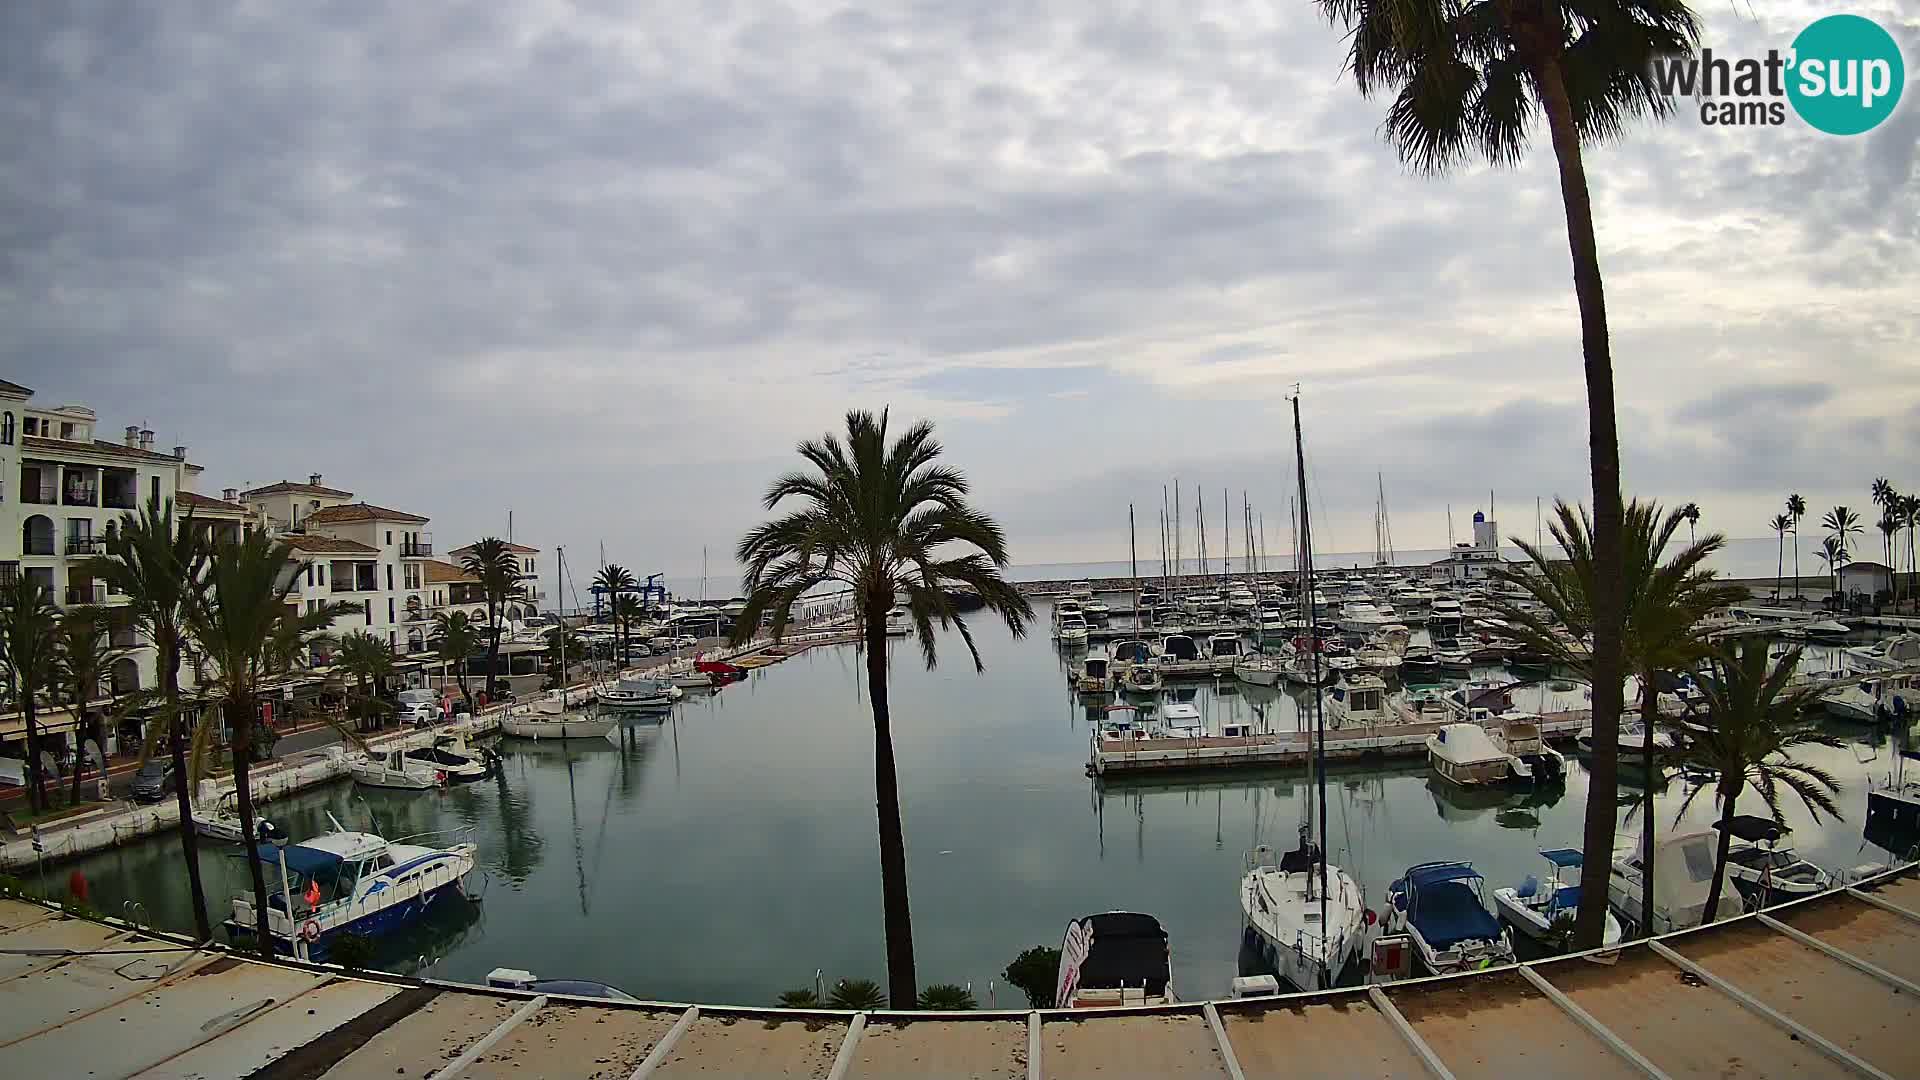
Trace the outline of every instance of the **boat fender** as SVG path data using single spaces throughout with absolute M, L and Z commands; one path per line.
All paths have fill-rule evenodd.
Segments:
M 300 931 L 301 938 L 309 944 L 316 942 L 321 937 L 321 928 L 316 920 L 309 919 L 302 927 Z

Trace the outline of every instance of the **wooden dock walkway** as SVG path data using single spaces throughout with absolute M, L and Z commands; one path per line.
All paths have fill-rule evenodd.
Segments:
M 1171 737 L 1130 732 L 1099 732 L 1092 736 L 1088 775 L 1101 776 L 1167 771 L 1254 768 L 1305 764 L 1314 751 L 1311 732 L 1294 731 L 1232 736 Z M 1419 722 L 1333 730 L 1326 732 L 1326 753 L 1331 762 L 1373 757 L 1425 757 L 1425 739 L 1445 725 L 1441 722 Z M 1552 741 L 1570 740 L 1591 722 L 1590 709 L 1543 714 L 1539 719 L 1542 734 Z
M 119 1078 L 236 1077 L 319 1080 L 734 1076 L 827 1078 L 1152 1076 L 1256 1080 L 1362 1076 L 1775 1077 L 1852 1075 L 1883 1080 L 1920 1075 L 1920 882 L 1911 866 L 1865 883 L 1699 929 L 1631 943 L 1613 954 L 1561 958 L 1467 974 L 1324 992 L 1140 1008 L 939 1013 L 809 1011 L 570 998 L 254 959 L 120 923 L 81 920 L 39 903 L 0 899 L 0 1038 L 13 1075 Z

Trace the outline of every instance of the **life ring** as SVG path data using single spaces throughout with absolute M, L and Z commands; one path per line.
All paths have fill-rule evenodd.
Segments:
M 316 942 L 321 937 L 321 928 L 316 920 L 308 919 L 301 928 L 300 937 L 309 944 Z

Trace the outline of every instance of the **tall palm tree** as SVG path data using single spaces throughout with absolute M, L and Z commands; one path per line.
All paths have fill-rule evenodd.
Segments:
M 1768 526 L 1777 533 L 1777 558 L 1776 585 L 1774 596 L 1776 602 L 1782 599 L 1782 581 L 1784 574 L 1784 552 L 1786 531 L 1792 528 L 1792 519 L 1783 513 L 1772 518 Z
M 1870 487 L 1871 500 L 1874 505 L 1883 507 L 1896 502 L 1899 496 L 1888 478 L 1881 476 L 1874 479 Z
M 630 666 L 632 662 L 631 646 L 633 625 L 644 618 L 646 609 L 641 598 L 631 593 L 618 595 L 613 601 L 611 610 L 620 627 L 623 644 L 622 666 Z
M 606 600 L 608 613 L 614 616 L 618 625 L 623 657 L 631 657 L 625 621 L 619 618 L 616 609 L 621 598 L 631 593 L 638 586 L 632 573 L 619 564 L 608 564 L 600 570 L 594 579 L 593 586 Z
M 45 585 L 23 573 L 17 573 L 0 588 L 0 673 L 16 708 L 20 711 L 25 725 L 27 760 L 27 784 L 31 809 L 38 811 L 50 808 L 44 772 L 37 709 L 39 695 L 55 688 L 59 668 L 56 635 L 59 617 Z
M 61 617 L 54 641 L 61 695 L 73 713 L 76 750 L 70 801 L 73 805 L 79 803 L 86 762 L 85 742 L 90 736 L 98 747 L 105 746 L 100 715 L 89 708 L 99 697 L 100 684 L 123 651 L 111 646 L 106 614 L 102 609 L 89 606 L 69 608 Z
M 1547 0 L 1315 0 L 1331 21 L 1349 32 L 1348 66 L 1362 95 L 1394 92 L 1384 128 L 1404 161 L 1431 174 L 1475 158 L 1515 165 L 1525 154 L 1536 109 L 1544 117 L 1558 166 L 1582 336 L 1588 408 L 1594 515 L 1593 553 L 1599 574 L 1592 625 L 1596 712 L 1605 717 L 1621 707 L 1623 610 L 1620 606 L 1623 512 L 1613 377 L 1604 293 L 1582 146 L 1621 135 L 1632 118 L 1666 115 L 1673 106 L 1654 81 L 1657 58 L 1691 53 L 1698 38 L 1698 21 L 1681 0 L 1593 0 L 1570 6 Z M 1586 849 L 1607 854 L 1615 831 L 1616 728 L 1597 724 L 1586 823 Z M 1582 947 L 1599 946 L 1604 927 L 1604 908 L 1598 901 L 1582 903 L 1575 939 Z
M 1760 795 L 1771 817 L 1784 827 L 1780 807 L 1782 788 L 1797 794 L 1817 822 L 1822 811 L 1840 820 L 1843 816 L 1831 795 L 1840 791 L 1839 782 L 1825 768 L 1796 760 L 1789 751 L 1801 745 L 1842 746 L 1841 740 L 1822 731 L 1806 714 L 1821 693 L 1820 687 L 1791 688 L 1789 684 L 1803 652 L 1796 646 L 1776 664 L 1769 666 L 1766 642 L 1755 641 L 1742 648 L 1728 641 L 1719 645 L 1708 673 L 1700 681 L 1706 707 L 1701 726 L 1686 739 L 1683 755 L 1688 764 L 1712 773 L 1717 778 L 1712 787 L 1721 809 L 1717 856 L 1705 910 L 1710 914 L 1717 910 L 1729 848 L 1731 823 L 1738 798 L 1749 785 Z M 1682 815 L 1707 784 L 1692 788 L 1679 808 Z
M 191 792 L 188 783 L 187 740 L 191 727 L 181 700 L 180 673 L 186 619 L 203 595 L 207 554 L 189 510 L 176 521 L 173 500 L 150 499 L 138 513 L 127 512 L 106 536 L 106 554 L 89 560 L 85 569 L 92 578 L 106 582 L 111 591 L 125 596 L 135 623 L 156 649 L 162 720 L 175 773 L 178 825 L 199 941 L 211 940 L 212 932 L 198 857 L 198 836 L 193 825 Z
M 1916 529 L 1920 529 L 1920 494 L 1910 494 L 1901 496 L 1899 510 L 1907 532 L 1907 554 L 1908 592 L 1909 600 L 1913 598 L 1916 572 L 1920 571 L 1920 567 L 1916 567 L 1916 544 L 1915 535 Z
M 472 699 L 468 683 L 468 660 L 478 648 L 479 635 L 465 611 L 442 611 L 435 614 L 433 622 L 433 633 L 438 655 L 443 662 L 456 665 L 457 681 L 464 699 L 471 710 Z
M 1897 589 L 1896 552 L 1895 542 L 1903 523 L 1895 503 L 1884 508 L 1876 527 L 1883 535 L 1883 552 L 1889 572 L 1889 581 L 1890 589 Z M 1893 598 L 1897 600 L 1897 591 Z
M 1831 535 L 1822 538 L 1822 548 L 1814 553 L 1827 567 L 1827 574 L 1833 583 L 1834 595 L 1839 596 L 1841 592 L 1841 571 L 1849 560 L 1845 546 L 1837 536 Z
M 1712 610 L 1744 598 L 1746 590 L 1717 582 L 1717 573 L 1704 565 L 1726 542 L 1717 532 L 1693 541 L 1667 561 L 1665 552 L 1686 515 L 1685 507 L 1662 515 L 1657 503 L 1628 502 L 1623 519 L 1625 537 L 1624 592 L 1626 665 L 1639 680 L 1641 724 L 1649 735 L 1657 729 L 1659 674 L 1687 670 L 1712 651 L 1700 620 Z M 1592 525 L 1586 514 L 1556 500 L 1552 533 L 1566 558 L 1557 560 L 1522 539 L 1512 538 L 1527 558 L 1523 563 L 1494 570 L 1494 577 L 1518 586 L 1549 613 L 1544 616 L 1502 600 L 1491 602 L 1521 641 L 1591 679 L 1594 665 L 1577 640 L 1591 630 L 1593 605 L 1590 590 L 1598 579 L 1592 556 Z M 1653 842 L 1652 784 L 1645 785 L 1643 826 L 1649 848 Z M 1643 766 L 1648 777 L 1654 775 L 1654 744 L 1651 736 L 1643 741 Z M 1643 904 L 1651 905 L 1652 874 L 1643 875 Z M 1596 709 L 1593 722 L 1596 733 L 1610 720 Z
M 262 678 L 275 673 L 288 638 L 322 631 L 336 619 L 359 609 L 348 603 L 327 602 L 306 613 L 297 612 L 291 599 L 299 584 L 299 564 L 287 544 L 269 539 L 264 531 L 254 531 L 236 543 L 218 546 L 207 565 L 207 587 L 188 613 L 187 630 L 210 659 L 213 670 L 208 689 L 220 703 L 232 735 L 232 763 L 238 813 L 254 897 L 257 946 L 266 957 L 273 955 L 273 939 L 269 929 L 266 885 L 258 853 L 250 779 L 254 721 L 260 706 L 259 688 Z
M 1859 515 L 1846 505 L 1836 505 L 1822 518 L 1821 525 L 1828 533 L 1829 538 L 1838 540 L 1839 558 L 1836 563 L 1830 556 L 1828 560 L 1836 576 L 1836 592 L 1843 591 L 1843 584 L 1837 575 L 1847 562 L 1852 562 L 1850 539 L 1862 531 Z
M 389 644 L 364 631 L 353 631 L 341 636 L 335 649 L 334 666 L 354 678 L 355 690 L 350 707 L 356 728 L 378 727 L 386 714 L 392 711 L 391 706 L 377 695 L 385 679 L 394 674 L 395 663 Z
M 831 433 L 799 443 L 797 450 L 811 468 L 782 475 L 768 488 L 763 504 L 769 512 L 790 498 L 805 504 L 749 531 L 736 546 L 748 600 L 732 631 L 736 644 L 758 632 L 764 614 L 771 613 L 773 638 L 782 638 L 796 602 L 819 585 L 835 581 L 851 589 L 864 648 L 875 739 L 875 780 L 890 1000 L 896 1008 L 910 1008 L 917 1000 L 904 837 L 901 823 L 888 691 L 885 625 L 888 611 L 903 596 L 926 666 L 936 663 L 935 625 L 956 627 L 978 670 L 985 670 L 967 624 L 945 591 L 952 586 L 971 591 L 1018 636 L 1023 636 L 1032 609 L 1001 573 L 1008 559 L 1001 526 L 968 502 L 969 483 L 959 470 L 937 463 L 942 451 L 927 422 L 915 423 L 889 443 L 888 413 L 848 412 L 844 439 Z
M 1692 543 L 1695 539 L 1695 529 L 1702 513 L 1698 503 L 1688 502 L 1677 512 L 1688 522 L 1689 532 L 1689 542 Z
M 1796 585 L 1795 598 L 1799 599 L 1801 595 L 1799 579 L 1800 573 L 1797 524 L 1808 512 L 1808 506 L 1804 498 L 1796 492 L 1788 496 L 1785 505 L 1785 509 L 1792 522 L 1791 529 L 1795 551 Z
M 1872 503 L 1882 511 L 1880 521 L 1875 525 L 1883 534 L 1883 555 L 1890 570 L 1895 564 L 1893 553 L 1893 537 L 1898 531 L 1899 507 L 1902 496 L 1885 476 L 1874 478 L 1870 488 Z M 1886 525 L 1891 521 L 1894 527 L 1890 531 Z
M 485 597 L 488 615 L 487 688 L 489 699 L 496 699 L 499 695 L 498 663 L 500 639 L 503 627 L 500 612 L 509 596 L 518 588 L 521 574 L 518 558 L 503 540 L 496 537 L 486 537 L 472 545 L 462 557 L 462 569 L 478 581 Z

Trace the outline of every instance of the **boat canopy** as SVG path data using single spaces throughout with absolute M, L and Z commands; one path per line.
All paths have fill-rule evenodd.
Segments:
M 1091 933 L 1091 940 L 1078 972 L 1078 988 L 1103 989 L 1144 985 L 1147 996 L 1164 995 L 1170 977 L 1168 935 L 1157 919 L 1150 915 L 1128 912 L 1109 912 L 1089 916 L 1081 921 Z
M 1466 862 L 1422 864 L 1410 869 L 1406 876 L 1409 883 L 1415 890 L 1451 881 L 1479 881 L 1483 877 Z
M 1539 854 L 1560 868 L 1579 867 L 1583 865 L 1584 857 L 1580 850 L 1568 848 L 1541 850 Z
M 1510 756 L 1494 744 L 1484 729 L 1474 723 L 1454 723 L 1442 727 L 1435 733 L 1433 747 L 1435 752 L 1454 764 L 1463 765 L 1506 759 Z
M 1777 841 L 1788 831 L 1770 819 L 1754 815 L 1734 815 L 1726 824 L 1728 832 L 1733 836 L 1754 843 Z M 1714 821 L 1713 828 L 1721 828 L 1722 822 Z
M 1431 863 L 1411 868 L 1406 875 L 1410 895 L 1408 918 L 1429 946 L 1438 951 L 1446 951 L 1464 942 L 1499 939 L 1501 932 L 1499 921 L 1485 907 L 1477 887 L 1483 876 L 1464 863 Z

